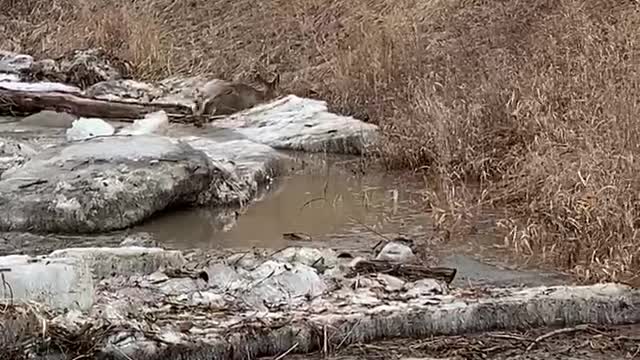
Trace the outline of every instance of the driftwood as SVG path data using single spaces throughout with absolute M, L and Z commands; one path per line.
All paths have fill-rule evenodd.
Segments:
M 28 91 L 9 89 L 0 87 L 0 114 L 31 114 L 46 110 L 69 113 L 82 117 L 94 117 L 108 119 L 115 119 L 130 120 L 142 118 L 146 114 L 161 110 L 164 110 L 171 119 L 185 119 L 193 112 L 187 106 L 176 104 L 157 104 L 119 101 L 96 99 L 68 93 L 51 91 Z
M 384 260 L 361 260 L 356 263 L 353 269 L 353 275 L 358 274 L 384 273 L 410 281 L 414 281 L 427 278 L 431 278 L 443 281 L 449 284 L 453 281 L 457 272 L 456 268 L 434 267 L 430 267 L 414 264 L 407 264 L 395 263 Z

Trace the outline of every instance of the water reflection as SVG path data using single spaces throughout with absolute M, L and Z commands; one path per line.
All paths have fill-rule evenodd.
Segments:
M 369 175 L 356 175 L 345 169 L 334 168 L 330 171 L 306 169 L 304 164 L 275 185 L 258 201 L 243 209 L 202 209 L 175 211 L 155 218 L 140 226 L 138 230 L 151 232 L 159 242 L 178 248 L 242 247 L 253 246 L 278 248 L 287 245 L 283 233 L 301 233 L 315 240 L 337 233 L 361 232 L 363 227 L 372 231 L 402 232 L 403 219 L 410 215 L 419 215 L 415 202 L 419 196 L 420 182 L 399 184 L 397 177 L 383 174 Z

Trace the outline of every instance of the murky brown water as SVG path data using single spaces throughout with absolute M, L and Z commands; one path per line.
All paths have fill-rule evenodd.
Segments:
M 291 166 L 291 173 L 272 186 L 255 202 L 244 209 L 203 209 L 178 211 L 156 217 L 135 229 L 149 233 L 164 246 L 181 249 L 204 248 L 243 248 L 254 247 L 278 249 L 293 245 L 306 246 L 327 246 L 345 251 L 369 252 L 381 239 L 404 235 L 422 242 L 433 255 L 434 265 L 456 267 L 458 271 L 457 284 L 497 283 L 534 285 L 566 282 L 566 278 L 534 270 L 520 271 L 522 262 L 509 260 L 508 252 L 497 248 L 502 239 L 495 235 L 490 216 L 478 225 L 478 231 L 467 239 L 445 242 L 435 236 L 431 217 L 424 207 L 425 180 L 405 175 L 370 169 L 363 174 L 353 170 L 359 168 L 357 160 L 317 154 L 300 156 Z M 292 239 L 287 233 L 297 233 L 297 237 Z
M 415 179 L 400 178 L 396 175 L 379 172 L 365 175 L 356 174 L 344 165 L 345 158 L 331 157 L 327 159 L 313 159 L 308 158 L 291 163 L 292 172 L 274 184 L 255 202 L 244 209 L 219 210 L 215 209 L 184 210 L 160 216 L 140 226 L 140 230 L 152 233 L 158 241 L 178 248 L 245 247 L 257 246 L 277 248 L 288 245 L 291 240 L 282 234 L 297 233 L 300 241 L 324 241 L 339 236 L 360 234 L 368 238 L 382 238 L 374 232 L 389 233 L 402 233 L 409 229 L 413 232 L 421 231 L 427 216 L 420 208 L 421 193 L 424 183 Z M 341 160 L 343 165 L 330 165 Z

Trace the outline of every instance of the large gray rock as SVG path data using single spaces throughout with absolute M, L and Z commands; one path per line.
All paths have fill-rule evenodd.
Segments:
M 84 90 L 83 94 L 89 97 L 106 100 L 113 100 L 129 102 L 139 102 L 148 103 L 155 99 L 164 95 L 163 88 L 147 83 L 129 79 L 122 79 L 118 80 L 103 81 L 95 84 Z
M 157 136 L 97 138 L 47 149 L 23 165 L 5 171 L 0 178 L 0 229 L 4 231 L 23 231 L 80 233 L 104 231 L 125 228 L 141 221 L 156 212 L 174 206 L 186 206 L 208 204 L 214 197 L 209 189 L 224 181 L 224 170 L 215 166 L 205 154 L 186 144 Z
M 23 303 L 32 301 L 42 303 L 56 309 L 89 309 L 93 304 L 93 282 L 89 266 L 83 260 L 76 258 L 40 259 L 21 255 L 0 257 L 0 269 L 3 275 L 3 280 L 0 286 L 0 297 L 3 302 Z
M 36 150 L 28 144 L 11 139 L 4 138 L 0 138 L 0 174 L 1 174 L 8 169 L 25 163 L 30 158 L 36 154 Z
M 354 154 L 363 154 L 378 141 L 378 129 L 376 125 L 363 122 L 352 117 L 342 116 L 329 112 L 326 102 L 289 95 L 281 99 L 249 109 L 221 120 L 213 121 L 212 126 L 219 127 L 232 128 L 253 141 L 271 146 L 277 149 L 296 150 L 300 151 Z
M 289 263 L 269 260 L 264 262 L 251 271 L 245 271 L 241 269 L 236 269 L 229 265 L 220 263 L 214 264 L 207 269 L 208 284 L 212 288 L 227 294 L 233 294 L 232 298 L 241 298 L 244 304 L 260 310 L 266 310 L 271 307 L 275 307 L 307 297 L 316 297 L 328 289 L 327 285 L 314 268 L 300 263 Z
M 355 154 L 363 154 L 376 144 L 379 138 L 378 126 L 350 117 L 329 112 L 326 102 L 289 95 L 280 99 L 266 103 L 210 123 L 211 128 L 232 129 L 252 141 L 278 149 L 312 152 L 321 152 Z M 146 102 L 181 105 L 190 108 L 194 108 L 194 90 L 203 86 L 209 79 L 202 77 L 191 77 L 189 78 L 169 78 L 154 84 L 146 83 L 130 80 L 113 80 L 101 82 L 85 90 L 85 94 L 99 98 L 133 102 Z
M 147 275 L 152 273 L 161 268 L 178 268 L 185 264 L 185 260 L 181 252 L 177 251 L 166 251 L 160 248 L 130 247 L 122 247 L 120 248 L 73 248 L 57 250 L 50 254 L 48 258 L 67 258 L 80 259 L 86 263 L 91 267 L 93 275 L 97 278 L 103 278 L 111 276 L 125 274 L 129 276 L 136 274 Z
M 42 127 L 65 128 L 71 127 L 72 123 L 79 117 L 68 113 L 64 113 L 46 110 L 40 112 L 32 114 L 21 119 L 21 124 Z
M 264 185 L 269 183 L 285 171 L 284 166 L 287 157 L 268 146 L 245 139 L 239 138 L 211 138 L 188 136 L 180 138 L 194 148 L 203 151 L 213 161 L 226 169 L 227 178 L 225 182 L 218 184 L 225 188 L 218 188 L 215 193 L 222 195 L 227 194 L 227 198 L 219 197 L 218 203 L 237 203 L 242 204 L 248 202 Z
M 20 54 L 7 51 L 0 50 L 0 73 L 12 73 L 17 74 L 24 70 L 29 69 L 32 65 L 34 61 L 33 57 L 28 55 Z

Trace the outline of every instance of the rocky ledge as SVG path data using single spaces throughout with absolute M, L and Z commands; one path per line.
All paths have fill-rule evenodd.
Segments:
M 242 359 L 277 355 L 288 351 L 304 353 L 321 348 L 330 349 L 356 342 L 367 342 L 390 337 L 421 337 L 433 335 L 451 335 L 482 331 L 591 323 L 611 325 L 637 323 L 640 319 L 640 290 L 617 284 L 521 288 L 451 289 L 447 279 L 416 276 L 416 270 L 403 272 L 401 267 L 409 265 L 396 258 L 403 244 L 389 243 L 372 259 L 346 257 L 329 249 L 289 248 L 278 251 L 255 250 L 242 253 L 196 255 L 143 247 L 68 249 L 37 257 L 8 256 L 0 259 L 5 292 L 11 289 L 12 308 L 4 316 L 38 319 L 34 328 L 4 326 L 1 338 L 22 340 L 9 348 L 29 355 L 71 359 L 77 356 L 110 359 Z M 393 264 L 385 271 L 377 271 L 363 263 Z M 29 306 L 33 301 L 45 305 Z M 66 342 L 75 339 L 72 347 Z

